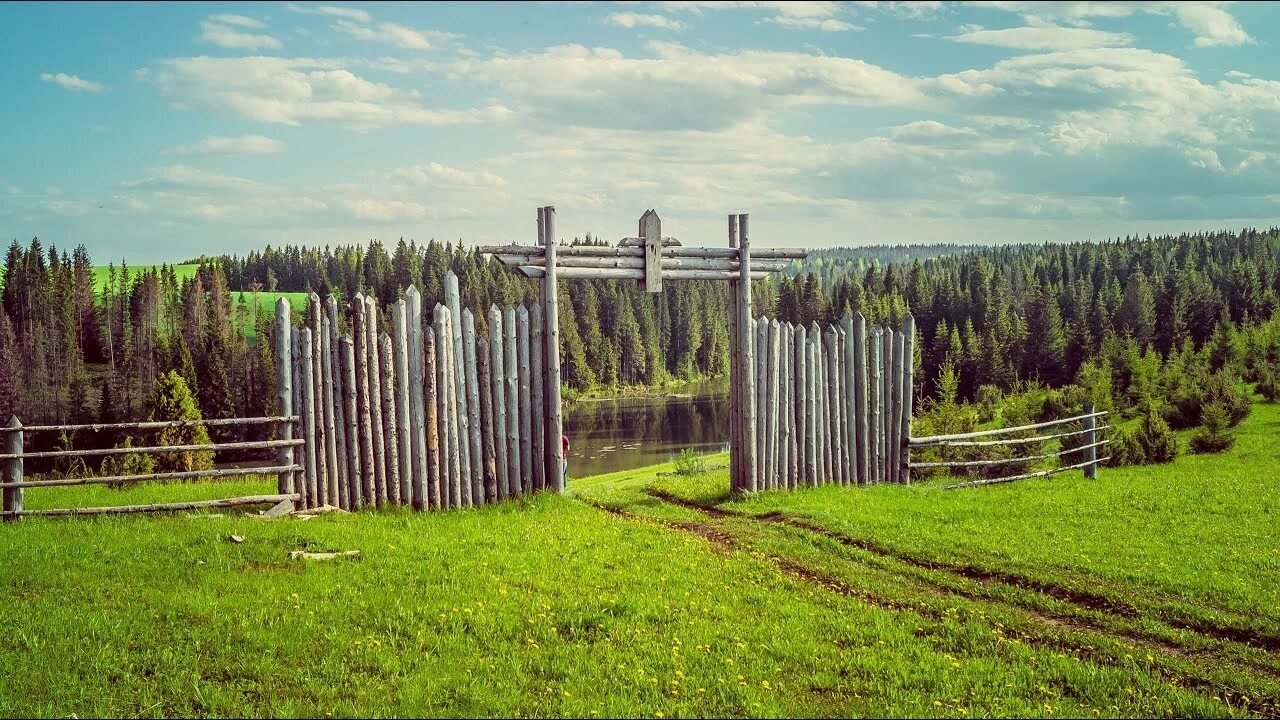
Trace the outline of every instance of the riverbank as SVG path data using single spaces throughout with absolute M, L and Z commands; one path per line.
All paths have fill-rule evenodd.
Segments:
M 584 391 L 567 388 L 562 389 L 562 401 L 568 403 L 644 398 L 693 397 L 723 393 L 728 391 L 728 375 L 721 375 L 688 380 L 674 380 L 654 385 L 631 385 L 594 388 Z

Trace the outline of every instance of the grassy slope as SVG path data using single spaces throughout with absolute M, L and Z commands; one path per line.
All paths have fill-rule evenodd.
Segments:
M 1280 419 L 1276 406 L 1257 406 L 1231 455 L 1181 459 L 1168 468 L 1107 470 L 1092 484 L 1074 475 L 959 493 L 927 487 L 823 488 L 727 502 L 723 468 L 696 478 L 676 478 L 668 465 L 572 482 L 569 494 L 440 515 L 393 512 L 266 522 L 239 515 L 30 520 L 0 529 L 0 714 L 473 715 L 1192 715 L 1275 713 L 1280 684 L 1278 655 L 1239 641 L 1269 637 L 1280 617 L 1276 602 L 1275 451 L 1269 445 Z M 270 491 L 266 480 L 219 484 L 28 491 L 28 508 L 71 502 L 128 503 Z M 295 548 L 362 550 L 360 560 L 308 564 L 286 559 Z

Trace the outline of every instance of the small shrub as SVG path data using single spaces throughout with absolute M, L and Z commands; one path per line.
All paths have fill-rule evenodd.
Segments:
M 1004 398 L 1002 390 L 997 386 L 988 384 L 980 386 L 976 391 L 975 400 L 977 406 L 979 410 L 980 422 L 988 422 L 993 418 L 997 408 L 1000 406 Z
M 1176 457 L 1178 452 L 1177 439 L 1173 432 L 1160 414 L 1156 412 L 1154 407 L 1148 400 L 1146 410 L 1136 434 L 1137 443 L 1141 446 L 1145 464 L 1153 464 L 1169 462 Z
M 1221 406 L 1215 404 L 1204 407 L 1203 413 L 1204 425 L 1191 436 L 1189 443 L 1191 452 L 1201 454 L 1222 452 L 1230 448 L 1234 443 L 1234 434 L 1229 430 L 1227 413 Z
M 695 452 L 692 448 L 685 448 L 674 461 L 674 467 L 676 474 L 683 476 L 691 476 L 700 474 L 705 472 L 705 464 L 702 457 Z
M 1135 432 L 1116 429 L 1112 432 L 1110 444 L 1103 446 L 1106 450 L 1106 455 L 1110 455 L 1110 460 L 1106 463 L 1108 467 L 1116 467 L 1145 464 L 1146 460 L 1143 448 L 1139 441 Z
M 108 456 L 103 460 L 100 470 L 101 475 L 106 477 L 115 476 L 125 476 L 148 475 L 153 474 L 156 470 L 156 459 L 150 455 L 135 453 L 128 453 L 120 455 Z M 114 482 L 106 484 L 113 489 L 122 489 L 139 483 L 139 480 L 129 482 Z M 127 437 L 122 444 L 115 445 L 118 448 L 133 448 L 134 444 L 131 437 Z
M 1225 370 L 1207 374 L 1192 371 L 1175 381 L 1163 413 L 1164 418 L 1173 429 L 1184 429 L 1194 427 L 1202 423 L 1202 414 L 1205 407 L 1214 404 L 1220 405 L 1226 414 L 1229 426 L 1235 426 L 1251 412 L 1251 400 L 1247 391 L 1241 389 L 1234 374 Z
M 1262 395 L 1268 402 L 1273 403 L 1280 402 L 1280 375 L 1273 366 L 1265 366 L 1258 371 L 1259 378 L 1256 387 L 1256 391 Z

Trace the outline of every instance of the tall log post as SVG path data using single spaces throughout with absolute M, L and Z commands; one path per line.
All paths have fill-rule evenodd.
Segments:
M 841 322 L 842 331 L 844 336 L 843 357 L 843 370 L 844 390 L 842 399 L 844 403 L 846 462 L 848 470 L 847 480 L 849 484 L 859 484 L 864 481 L 859 472 L 857 395 L 856 347 L 857 337 L 854 331 L 854 323 L 851 315 L 845 315 Z
M 756 467 L 754 491 L 768 490 L 768 467 L 769 461 L 767 448 L 769 439 L 768 428 L 768 349 L 769 323 L 766 317 L 762 316 L 754 320 L 755 338 L 754 356 L 756 365 L 755 379 L 756 423 Z
M 396 404 L 398 396 L 398 387 L 395 380 L 395 359 L 390 335 L 384 331 L 379 338 L 379 364 L 382 376 L 382 391 L 383 445 L 386 458 L 386 479 L 387 501 L 393 504 L 401 504 L 400 454 Z
M 457 508 L 461 503 L 459 443 L 456 422 L 456 390 L 454 386 L 452 324 L 448 307 L 438 303 L 434 309 L 434 330 L 436 346 L 436 379 L 438 425 L 440 436 L 441 476 L 441 508 Z
M 377 325 L 378 321 L 378 311 L 376 301 L 373 295 L 365 296 L 365 322 L 368 380 L 370 392 L 372 446 L 374 455 L 374 477 L 376 502 L 380 506 L 388 501 L 385 441 L 382 398 L 382 378 Z
M 794 454 L 792 450 L 794 426 L 794 407 L 791 394 L 793 386 L 791 357 L 792 353 L 791 347 L 793 332 L 791 323 L 781 323 L 780 328 L 780 337 L 781 343 L 779 355 L 780 376 L 779 381 L 779 410 L 782 417 L 780 433 L 780 443 L 781 451 L 779 475 L 779 487 L 786 489 L 792 488 L 794 479 Z
M 547 418 L 546 440 L 549 459 L 547 469 L 548 485 L 554 479 L 554 491 L 562 493 L 565 488 L 565 477 L 561 467 L 565 461 L 561 440 L 563 429 L 561 398 L 560 339 L 556 256 L 555 208 L 549 206 L 542 208 L 545 254 L 545 274 L 543 282 L 543 305 L 545 309 L 546 337 L 545 361 Z
M 890 438 L 893 433 L 892 424 L 893 420 L 892 407 L 892 364 L 894 341 L 894 332 L 891 327 L 884 326 L 882 330 L 881 340 L 882 344 L 881 351 L 881 452 L 880 457 L 882 465 L 881 475 L 883 482 L 894 482 L 890 469 L 891 456 L 890 449 L 891 445 Z
M 867 333 L 865 317 L 859 312 L 853 316 L 854 371 L 854 408 L 857 457 L 857 469 L 858 483 L 864 485 L 873 482 L 870 467 L 870 415 L 868 389 L 869 389 L 867 352 Z
M 411 448 L 412 500 L 415 509 L 421 510 L 428 507 L 428 453 L 426 441 L 427 409 L 424 393 L 426 380 L 424 371 L 425 357 L 421 294 L 412 284 L 405 292 L 406 325 L 408 349 L 408 373 L 410 416 L 410 426 L 409 431 Z
M 447 506 L 442 479 L 445 470 L 439 430 L 439 395 L 441 391 L 438 385 L 439 365 L 434 331 L 425 331 L 423 349 L 424 361 L 424 439 L 426 462 L 426 478 L 427 506 L 434 511 Z
M 353 338 L 345 335 L 340 342 L 341 371 L 343 376 L 344 392 L 344 410 L 346 421 L 347 506 L 345 509 L 353 511 L 361 508 L 363 504 L 363 487 L 361 469 L 362 452 L 357 391 L 359 384 L 357 380 L 357 366 Z
M 335 412 L 335 388 L 332 358 L 334 329 L 331 325 L 327 316 L 321 316 L 321 337 L 320 362 L 323 387 L 321 404 L 323 409 L 325 464 L 326 468 L 325 477 L 326 488 L 324 495 L 327 504 L 336 507 L 340 506 L 339 480 L 339 454 L 336 440 L 337 432 L 337 420 Z M 322 306 L 317 307 L 323 311 Z
M 744 411 L 740 419 L 744 431 L 740 443 L 744 454 L 742 473 L 746 492 L 754 492 L 758 489 L 757 478 L 757 468 L 756 369 L 752 319 L 751 284 L 750 280 L 751 262 L 747 214 L 738 214 L 739 245 L 739 268 L 738 301 L 739 335 L 738 340 L 743 370 L 742 377 L 743 395 L 741 405 Z
M 903 392 L 905 336 L 901 329 L 894 334 L 893 347 L 893 357 L 891 381 L 893 386 L 892 393 L 892 415 L 890 441 L 891 481 L 895 483 L 901 483 L 900 465 L 903 398 Z
M 277 396 L 278 414 L 287 417 L 294 415 L 291 338 L 291 313 L 290 304 L 286 298 L 280 297 L 275 306 L 275 319 L 274 323 L 275 339 L 277 383 Z M 293 494 L 293 473 L 286 471 L 277 475 L 277 494 Z M 277 452 L 277 465 L 282 466 L 294 465 L 292 447 L 280 447 Z M 293 440 L 293 421 L 286 421 L 279 424 L 277 437 L 281 440 Z
M 870 374 L 868 386 L 870 421 L 869 446 L 870 454 L 870 483 L 881 483 L 883 467 L 881 461 L 882 452 L 881 395 L 882 388 L 881 371 L 882 329 L 876 325 L 871 328 L 868 340 L 868 367 Z
M 740 317 L 738 305 L 738 279 L 732 278 L 728 281 L 727 302 L 730 345 L 729 392 L 729 441 L 730 462 L 729 469 L 731 494 L 742 491 L 741 478 L 742 452 L 739 446 L 741 435 L 740 423 L 741 405 L 741 345 L 738 341 Z M 738 248 L 737 233 L 737 215 L 731 214 L 728 217 L 728 241 L 730 249 Z
M 808 398 L 808 351 L 807 328 L 801 323 L 797 323 L 794 330 L 793 345 L 793 361 L 795 369 L 795 410 L 797 427 L 796 440 L 797 462 L 797 486 L 811 484 L 813 477 L 810 465 L 809 440 L 811 429 L 811 421 Z
M 452 390 L 456 395 L 454 403 L 457 420 L 456 432 L 459 438 L 458 473 L 462 505 L 471 506 L 472 481 L 470 430 L 472 424 L 468 407 L 465 353 L 462 338 L 462 314 L 458 276 L 451 270 L 445 276 L 445 302 L 450 311 L 452 350 L 451 366 L 453 370 Z
M 516 325 L 516 315 L 514 306 L 505 306 L 503 313 L 504 343 L 506 379 L 505 391 L 507 406 L 507 421 L 508 492 L 513 497 L 522 493 L 523 470 L 519 436 L 520 430 L 520 403 L 518 349 L 518 331 Z
M 303 400 L 304 370 L 301 359 L 300 326 L 291 326 L 289 330 L 291 339 L 290 344 L 291 351 L 290 360 L 293 383 L 293 400 L 292 405 L 298 417 L 297 434 L 299 438 L 305 438 L 305 430 L 303 424 Z M 293 487 L 298 496 L 295 508 L 308 508 L 305 469 L 305 446 L 296 446 L 294 450 L 294 465 L 300 468 L 293 474 Z
M 342 363 L 342 345 L 337 300 L 331 294 L 325 300 L 325 313 L 329 321 L 330 355 L 331 372 L 333 380 L 333 403 L 334 425 L 333 444 L 336 448 L 337 494 L 338 505 L 341 509 L 350 510 L 349 450 L 347 435 L 348 422 L 346 408 L 346 380 Z
M 545 355 L 545 339 L 544 314 L 541 305 L 535 304 L 530 308 L 530 330 L 531 416 L 532 466 L 534 491 L 542 491 L 547 487 L 546 474 L 547 461 L 546 448 L 546 409 L 544 363 Z
M 783 426 L 780 388 L 781 376 L 780 372 L 781 358 L 781 327 L 777 319 L 772 319 L 769 324 L 769 440 L 769 486 L 774 489 L 784 486 L 780 481 L 782 464 L 782 432 Z
M 322 313 L 320 300 L 316 292 L 311 292 L 308 298 L 306 321 L 311 332 L 312 352 L 312 360 L 309 366 L 314 393 L 311 411 L 315 422 L 315 437 L 317 459 L 316 486 L 313 498 L 316 506 L 329 505 L 327 497 L 327 444 L 325 435 L 323 373 L 322 367 L 323 349 Z
M 413 457 L 413 443 L 411 430 L 412 400 L 411 402 L 409 359 L 411 353 L 408 346 L 407 304 L 403 297 L 392 306 L 392 343 L 396 405 L 396 418 L 400 504 L 415 505 Z
M 517 374 L 519 393 L 519 408 L 520 414 L 518 420 L 519 444 L 521 463 L 521 486 L 527 493 L 534 490 L 532 466 L 533 462 L 532 447 L 532 400 L 530 368 L 530 323 L 528 309 L 522 304 L 516 309 L 517 345 Z
M 361 452 L 361 493 L 363 505 L 373 505 L 377 502 L 375 479 L 375 458 L 373 440 L 372 403 L 371 399 L 368 336 L 366 317 L 366 305 L 364 296 L 358 292 L 352 300 L 351 307 L 355 362 L 356 382 L 359 423 L 359 437 Z
M 486 504 L 498 501 L 497 463 L 494 414 L 493 385 L 491 370 L 491 350 L 489 342 L 481 337 L 476 344 L 477 366 L 481 427 L 482 451 L 483 497 Z
M 902 332 L 903 340 L 902 393 L 901 416 L 899 439 L 899 481 L 903 484 L 910 484 L 910 443 L 914 398 L 915 319 L 909 312 L 903 319 Z
M 304 370 L 303 397 L 303 425 L 305 444 L 305 473 L 309 508 L 319 505 L 318 491 L 317 424 L 315 413 L 315 403 L 316 390 L 314 384 L 314 354 L 311 328 L 300 329 L 301 366 Z
M 1084 477 L 1091 480 L 1096 478 L 1097 465 L 1095 429 L 1094 407 L 1092 403 L 1085 403 L 1082 413 L 1087 416 L 1083 420 L 1083 429 L 1087 431 L 1083 436 L 1083 443 L 1085 448 L 1083 461 L 1089 463 L 1083 467 Z
M 509 497 L 509 472 L 507 450 L 507 416 L 505 352 L 505 331 L 503 325 L 503 314 L 497 305 L 492 305 L 489 314 L 491 369 L 491 391 L 494 419 L 493 437 L 495 448 L 497 498 L 502 499 Z
M 466 407 L 468 418 L 466 426 L 469 451 L 470 490 L 467 499 L 472 506 L 484 505 L 485 496 L 481 434 L 479 387 L 476 346 L 476 333 L 473 313 L 467 309 L 462 311 L 462 344 L 463 348 Z
M 826 383 L 825 387 L 828 424 L 827 441 L 830 466 L 829 480 L 834 484 L 844 484 L 843 473 L 844 466 L 843 457 L 843 432 L 840 414 L 840 383 L 838 341 L 838 336 L 833 326 L 828 326 L 824 334 L 825 350 L 824 354 L 825 364 L 824 369 Z

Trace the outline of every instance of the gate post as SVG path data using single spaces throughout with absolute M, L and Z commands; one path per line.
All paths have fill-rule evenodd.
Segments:
M 278 415 L 290 418 L 294 413 L 293 403 L 291 329 L 290 325 L 291 315 L 290 304 L 286 298 L 282 297 L 277 301 L 275 311 L 277 389 Z M 282 471 L 277 478 L 277 490 L 279 494 L 288 494 L 293 492 L 293 471 Z M 286 446 L 277 451 L 278 465 L 294 465 L 294 447 Z M 293 440 L 293 421 L 288 420 L 280 423 L 279 440 Z M 301 503 L 295 500 L 295 509 L 301 509 Z
M 23 482 L 24 470 L 23 458 L 18 457 L 4 462 L 5 467 L 3 477 L 4 483 L 18 483 L 19 487 L 5 487 L 3 494 L 3 510 L 7 513 L 15 513 L 5 515 L 5 520 L 9 522 L 19 522 L 21 517 L 18 513 L 23 510 L 23 489 L 19 485 Z M 16 416 L 12 416 L 8 424 L 5 452 L 9 454 L 22 455 L 24 446 L 24 436 L 21 423 Z
M 545 339 L 546 403 L 549 414 L 546 431 L 547 467 L 546 476 L 547 486 L 562 494 L 565 488 L 564 457 L 562 443 L 563 429 L 561 404 L 560 339 L 556 266 L 555 206 L 547 206 L 540 209 L 539 214 L 542 219 L 543 242 L 545 249 L 545 273 L 543 281 L 543 303 L 545 310 Z
M 738 438 L 739 448 L 743 457 L 741 489 L 751 492 L 757 492 L 757 437 L 755 359 L 755 345 L 752 328 L 751 284 L 750 275 L 751 265 L 747 214 L 739 214 L 739 235 L 738 336 L 736 340 L 740 348 L 739 355 L 742 362 L 740 397 L 740 426 L 743 436 Z

